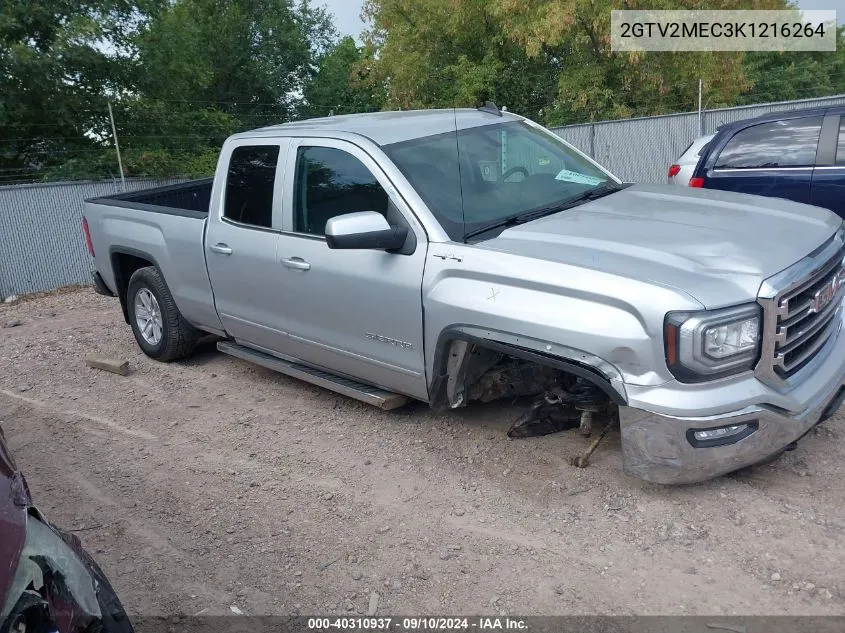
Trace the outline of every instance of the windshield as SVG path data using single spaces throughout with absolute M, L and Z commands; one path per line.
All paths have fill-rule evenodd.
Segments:
M 466 236 L 491 223 L 564 202 L 608 182 L 617 183 L 612 176 L 583 157 L 551 133 L 521 120 L 459 130 L 452 132 L 419 138 L 383 146 L 384 150 L 419 193 L 452 240 L 464 241 Z

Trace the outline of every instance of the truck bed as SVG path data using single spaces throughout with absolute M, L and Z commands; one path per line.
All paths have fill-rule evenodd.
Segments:
M 108 196 L 94 198 L 86 201 L 95 204 L 104 204 L 113 206 L 184 215 L 191 217 L 206 217 L 209 209 L 212 188 L 213 178 L 205 178 L 177 184 L 145 189 Z
M 213 179 L 203 179 L 177 184 L 85 200 L 84 215 L 88 224 L 95 256 L 94 266 L 108 289 L 122 297 L 130 276 L 139 267 L 154 265 L 160 269 L 176 304 L 185 319 L 198 328 L 215 332 L 223 330 L 215 309 L 205 261 L 204 238 L 209 211 Z

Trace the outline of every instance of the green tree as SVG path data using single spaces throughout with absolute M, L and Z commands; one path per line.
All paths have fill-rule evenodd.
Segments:
M 248 128 L 287 120 L 296 115 L 303 89 L 316 70 L 315 60 L 331 46 L 335 37 L 334 27 L 324 9 L 314 7 L 306 0 L 295 4 L 290 0 L 177 0 L 156 17 L 136 40 L 137 47 L 136 78 L 132 90 L 148 101 L 162 103 L 163 107 L 147 105 L 154 114 L 143 123 L 151 124 L 167 111 L 166 117 L 177 127 L 183 126 L 185 115 L 212 108 L 231 117 L 238 128 Z M 213 128 L 213 124 L 206 120 L 184 129 L 188 132 Z
M 837 46 L 835 52 L 806 52 L 788 53 L 766 52 L 750 52 L 745 55 L 744 64 L 749 86 L 747 92 L 738 99 L 739 104 L 747 104 L 807 98 L 845 93 L 845 25 L 837 29 Z
M 615 0 L 368 0 L 364 10 L 373 24 L 368 36 L 376 51 L 376 73 L 388 87 L 390 105 L 408 107 L 474 105 L 483 98 L 491 98 L 517 112 L 550 124 L 559 124 L 690 110 L 696 107 L 699 78 L 704 80 L 710 105 L 732 105 L 750 86 L 741 53 L 620 53 L 610 50 L 610 9 L 631 8 L 632 1 Z M 651 0 L 650 9 L 736 9 L 735 0 Z M 743 9 L 786 9 L 787 0 L 746 0 Z
M 532 57 L 507 34 L 504 21 L 495 14 L 495 0 L 368 0 L 363 11 L 373 24 L 367 38 L 374 51 L 372 81 L 388 87 L 387 106 L 395 108 L 432 107 L 451 107 L 457 105 L 475 105 L 488 99 L 529 116 L 538 117 L 543 106 L 554 98 L 558 73 L 562 70 L 563 49 L 546 45 Z
M 333 45 L 335 29 L 324 9 L 312 7 L 308 0 L 177 0 L 166 4 L 132 41 L 131 80 L 126 83 L 115 111 L 121 147 L 125 152 L 125 171 L 131 175 L 207 175 L 213 172 L 214 160 L 224 139 L 234 132 L 279 123 L 298 116 L 304 89 L 315 73 L 316 60 Z
M 122 81 L 123 73 L 118 53 L 128 45 L 135 29 L 147 19 L 150 4 L 128 0 L 4 0 L 0 18 L 0 182 L 34 178 L 43 169 L 71 159 L 79 160 L 101 149 L 101 139 L 88 132 L 107 121 L 106 94 Z
M 305 87 L 302 113 L 306 116 L 325 116 L 333 113 L 337 114 L 378 111 L 384 106 L 386 98 L 386 90 L 382 84 L 370 80 L 372 58 L 364 47 L 357 46 L 353 38 L 348 36 L 343 38 L 319 60 L 317 72 Z
M 76 178 L 118 176 L 107 104 L 112 101 L 127 176 L 207 173 L 224 137 L 236 131 L 284 121 L 299 115 L 303 89 L 317 71 L 317 60 L 332 47 L 337 36 L 325 9 L 313 7 L 308 0 L 4 0 L 0 22 L 0 180 L 45 177 Z

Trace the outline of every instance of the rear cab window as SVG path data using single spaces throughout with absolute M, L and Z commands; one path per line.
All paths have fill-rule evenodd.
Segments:
M 759 124 L 741 130 L 734 135 L 721 152 L 715 162 L 715 169 L 742 169 L 792 167 L 814 167 L 823 117 L 815 116 L 777 121 Z

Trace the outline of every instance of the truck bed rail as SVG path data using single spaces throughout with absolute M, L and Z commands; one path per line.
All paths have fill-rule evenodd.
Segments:
M 206 217 L 209 209 L 212 188 L 213 178 L 205 178 L 176 184 L 107 196 L 93 198 L 85 201 L 94 204 L 105 204 L 165 213 L 173 213 L 195 217 Z

